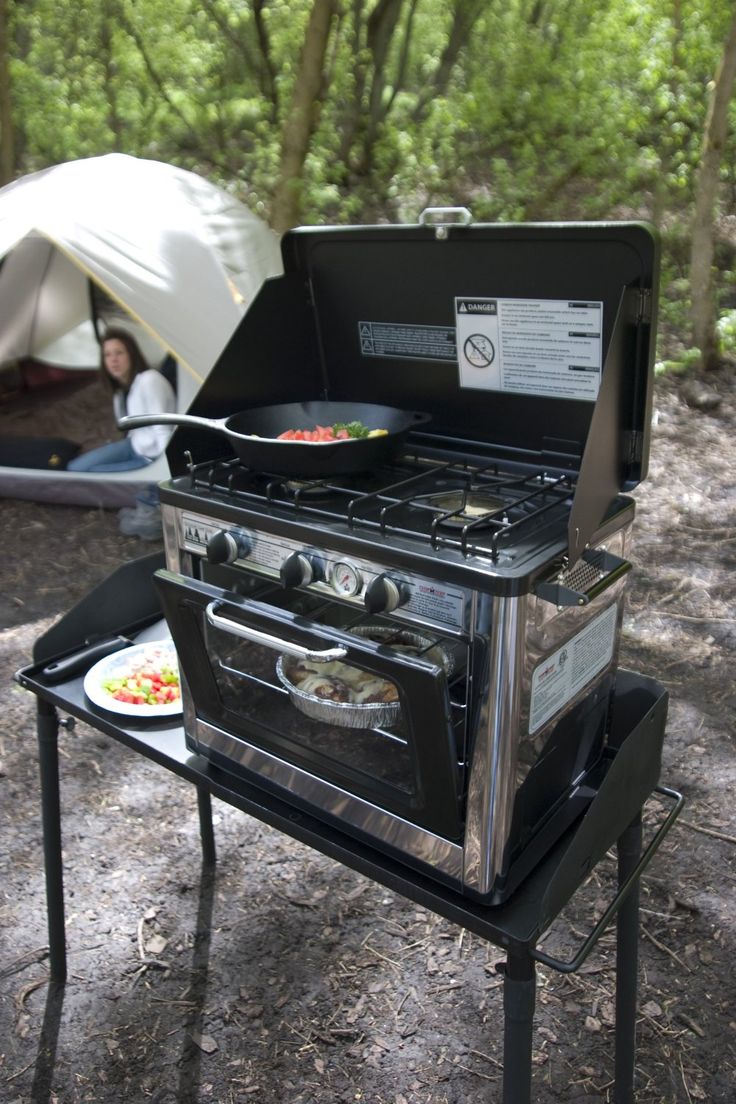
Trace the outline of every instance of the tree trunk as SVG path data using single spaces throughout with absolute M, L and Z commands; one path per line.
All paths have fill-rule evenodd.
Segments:
M 333 17 L 336 12 L 337 0 L 314 0 L 308 24 L 291 101 L 286 114 L 282 137 L 280 164 L 271 212 L 271 226 L 278 234 L 300 223 L 302 208 L 301 196 L 303 170 L 312 136 L 319 116 L 320 98 L 323 92 L 323 70 Z
M 0 0 L 0 187 L 12 181 L 15 175 L 15 135 L 12 108 L 11 82 L 9 64 L 10 57 L 9 16 L 9 0 Z
M 712 269 L 714 253 L 714 222 L 720 171 L 727 132 L 729 105 L 736 76 L 736 17 L 735 13 L 726 39 L 707 114 L 701 160 L 697 176 L 691 246 L 690 283 L 691 287 L 693 339 L 701 354 L 701 362 L 706 369 L 715 368 L 719 362 L 716 328 L 716 312 Z
M 481 13 L 488 7 L 487 0 L 455 0 L 450 35 L 433 78 L 426 86 L 419 98 L 413 112 L 413 119 L 416 124 L 422 122 L 430 107 L 432 100 L 445 94 L 454 68 L 461 52 L 465 46 Z

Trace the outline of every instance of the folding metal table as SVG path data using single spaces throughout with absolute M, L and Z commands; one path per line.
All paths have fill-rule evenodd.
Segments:
M 248 782 L 219 769 L 187 749 L 181 724 L 145 723 L 99 710 L 85 698 L 82 670 L 61 681 L 50 681 L 43 673 L 52 660 L 73 658 L 93 640 L 120 633 L 132 638 L 161 616 L 151 579 L 162 558 L 157 553 L 126 564 L 96 588 L 35 643 L 33 663 L 16 673 L 17 681 L 36 695 L 51 980 L 63 983 L 66 973 L 61 811 L 58 746 L 61 729 L 72 724 L 59 713 L 83 721 L 196 786 L 203 862 L 216 862 L 210 800 L 213 796 L 273 827 L 503 949 L 504 1025 L 503 1104 L 530 1104 L 532 1097 L 532 1041 L 537 963 L 567 974 L 579 969 L 610 922 L 616 918 L 615 1104 L 633 1104 L 640 878 L 682 809 L 683 797 L 658 783 L 667 712 L 667 694 L 655 680 L 626 671 L 619 672 L 608 747 L 600 772 L 600 785 L 585 815 L 567 833 L 505 904 L 493 908 L 476 902 L 395 861 Z M 608 907 L 570 961 L 558 960 L 538 948 L 542 936 L 580 888 L 592 870 L 615 844 L 618 856 L 618 887 Z M 643 850 L 641 809 L 655 791 L 670 808 Z

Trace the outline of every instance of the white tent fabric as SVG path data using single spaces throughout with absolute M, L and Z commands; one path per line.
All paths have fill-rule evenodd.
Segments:
M 265 278 L 280 274 L 282 268 L 278 238 L 262 221 L 226 192 L 193 173 L 166 164 L 116 153 L 59 165 L 19 179 L 0 190 L 0 365 L 28 356 L 62 365 L 96 366 L 100 357 L 90 316 L 89 280 L 93 281 L 136 322 L 135 333 L 153 363 L 168 351 L 179 365 L 178 408 L 185 411 Z M 165 478 L 168 468 L 163 460 L 137 474 L 124 472 L 126 480 Z M 13 494 L 12 484 L 25 469 L 0 469 L 0 494 Z M 51 474 L 59 487 L 63 478 L 68 502 L 74 473 Z M 91 483 L 114 483 L 117 477 L 107 474 Z M 38 490 L 26 495 L 19 486 L 15 496 L 39 497 Z M 37 485 L 41 473 L 34 470 L 32 482 Z

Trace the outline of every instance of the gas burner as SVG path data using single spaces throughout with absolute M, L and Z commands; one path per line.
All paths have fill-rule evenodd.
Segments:
M 337 491 L 343 491 L 348 489 L 353 485 L 349 479 L 338 479 L 329 481 L 323 480 L 311 480 L 287 479 L 269 485 L 270 492 L 276 488 L 298 504 L 301 499 L 307 499 L 311 501 L 328 498 Z
M 427 497 L 424 502 L 436 513 L 432 525 L 450 529 L 461 529 L 470 524 L 475 529 L 489 528 L 492 524 L 507 522 L 508 518 L 500 515 L 506 515 L 507 504 L 503 498 L 470 488 L 464 488 L 448 493 L 433 494 Z
M 424 454 L 418 449 L 397 458 L 394 463 L 370 472 L 308 480 L 245 468 L 237 459 L 189 465 L 188 486 L 205 500 L 212 494 L 225 497 L 234 504 L 300 515 L 299 520 L 317 524 L 342 522 L 351 530 L 380 533 L 382 538 L 390 535 L 440 549 L 489 558 L 494 562 L 511 554 L 515 541 L 531 539 L 535 529 L 565 521 L 574 491 L 574 478 L 519 464 L 505 464 L 475 455 L 458 442 L 456 449 L 437 449 Z

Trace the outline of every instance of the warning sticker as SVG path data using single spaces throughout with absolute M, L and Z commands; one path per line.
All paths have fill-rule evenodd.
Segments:
M 455 341 L 455 331 L 453 327 L 361 321 L 358 324 L 361 353 L 365 356 L 446 361 L 456 363 L 457 355 Z
M 457 355 L 461 388 L 506 391 L 594 401 L 599 390 L 602 364 L 602 302 L 588 301 L 455 297 Z
M 606 667 L 613 655 L 618 609 L 613 604 L 594 619 L 576 636 L 535 668 L 532 676 L 529 727 L 530 734 L 534 733 L 575 696 L 592 678 Z

